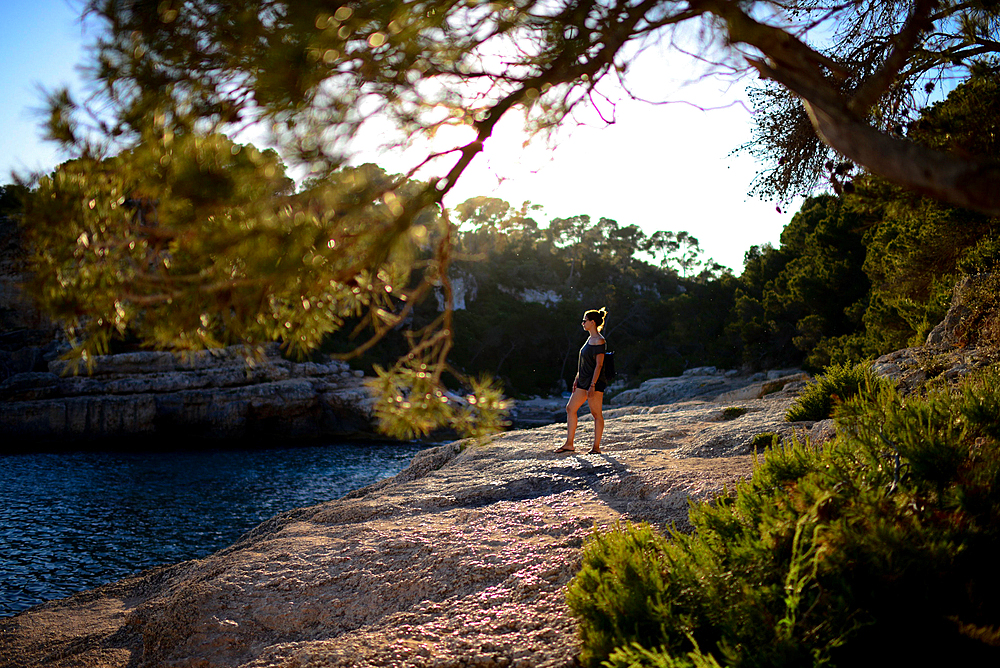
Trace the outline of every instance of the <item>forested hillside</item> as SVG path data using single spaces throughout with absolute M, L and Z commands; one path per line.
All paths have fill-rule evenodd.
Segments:
M 992 272 L 1000 255 L 1000 223 L 998 219 L 924 198 L 868 174 L 855 174 L 852 165 L 840 165 L 842 180 L 836 191 L 807 199 L 782 233 L 779 246 L 762 245 L 749 248 L 739 277 L 706 260 L 696 240 L 684 232 L 659 231 L 653 234 L 603 218 L 595 222 L 586 214 L 554 219 L 544 227 L 532 217 L 538 210 L 489 198 L 474 198 L 455 208 L 456 257 L 450 274 L 465 285 L 464 309 L 455 312 L 455 345 L 451 362 L 469 374 L 487 373 L 502 379 L 508 391 L 524 395 L 563 391 L 572 378 L 581 335 L 578 322 L 584 309 L 606 306 L 609 311 L 607 337 L 619 355 L 619 372 L 629 384 L 703 365 L 750 370 L 802 366 L 817 372 L 832 363 L 856 362 L 921 342 L 946 312 L 953 286 L 964 275 Z M 969 141 L 987 142 L 979 148 L 1000 159 L 1000 75 L 984 73 L 964 84 L 903 131 L 929 146 L 959 149 Z M 417 321 L 432 319 L 436 303 L 429 299 L 417 313 Z M 405 348 L 399 343 L 391 354 L 404 354 Z
M 830 364 L 858 361 L 922 342 L 946 312 L 953 287 L 962 276 L 993 272 L 1000 257 L 1000 219 L 953 206 L 893 185 L 879 177 L 861 172 L 852 179 L 852 164 L 830 166 L 844 178 L 835 181 L 837 193 L 808 199 L 784 231 L 779 248 L 754 247 L 748 252 L 729 326 L 740 335 L 744 362 L 752 367 L 801 363 L 816 371 Z M 961 152 L 975 146 L 976 151 L 1000 161 L 1000 74 L 983 69 L 899 132 L 924 146 Z
M 605 333 L 613 349 L 620 351 L 619 374 L 629 379 L 678 374 L 690 366 L 708 364 L 729 367 L 739 364 L 738 342 L 724 332 L 737 279 L 702 254 L 697 240 L 685 232 L 660 231 L 648 236 L 635 225 L 622 226 L 607 217 L 594 222 L 587 214 L 555 219 L 542 226 L 534 218 L 539 208 L 526 205 L 518 208 L 498 199 L 481 197 L 466 201 L 453 211 L 455 251 L 449 274 L 455 295 L 454 346 L 449 360 L 459 370 L 468 375 L 487 374 L 501 379 L 509 392 L 520 394 L 561 393 L 571 384 L 583 333 L 579 323 L 584 310 L 605 306 L 610 313 Z M 365 355 L 364 362 L 385 364 L 406 351 L 403 331 L 391 335 Z M 438 315 L 444 300 L 439 289 L 438 299 L 428 298 L 416 308 L 405 330 L 419 329 Z M 341 337 L 328 342 L 327 350 L 347 351 L 352 344 Z

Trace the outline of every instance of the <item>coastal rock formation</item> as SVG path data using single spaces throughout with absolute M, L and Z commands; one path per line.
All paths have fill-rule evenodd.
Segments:
M 499 434 L 486 443 L 460 442 L 423 451 L 397 476 L 334 501 L 282 514 L 256 528 L 232 546 L 207 558 L 158 569 L 0 620 L 0 666 L 101 667 L 129 666 L 216 667 L 411 667 L 510 666 L 540 668 L 575 665 L 579 648 L 576 624 L 565 605 L 564 590 L 579 566 L 581 549 L 593 529 L 625 521 L 648 521 L 660 527 L 686 525 L 689 499 L 708 499 L 751 474 L 750 442 L 756 433 L 807 429 L 810 424 L 790 425 L 782 420 L 794 392 L 778 392 L 734 406 L 698 400 L 657 407 L 631 406 L 608 410 L 602 455 L 586 455 L 593 422 L 581 420 L 577 454 L 553 454 L 564 438 L 564 427 L 556 425 Z
M 812 377 L 801 370 L 774 370 L 747 375 L 734 370 L 721 371 L 714 367 L 697 367 L 684 372 L 681 376 L 650 379 L 633 389 L 623 389 L 612 384 L 605 394 L 605 409 L 629 406 L 655 407 L 694 399 L 724 403 L 747 401 L 785 390 L 800 391 Z M 512 402 L 511 421 L 516 428 L 525 428 L 566 421 L 566 397 L 535 397 Z M 585 403 L 580 410 L 580 415 L 589 415 L 589 409 Z
M 75 376 L 69 362 L 55 360 L 48 363 L 48 371 L 17 373 L 0 382 L 0 432 L 19 439 L 112 439 L 139 436 L 173 438 L 180 436 L 239 439 L 276 436 L 301 438 L 372 431 L 372 400 L 364 385 L 363 374 L 338 361 L 323 363 L 296 363 L 281 359 L 277 344 L 269 344 L 257 360 L 240 347 L 186 353 L 140 352 L 96 357 L 91 369 Z
M 184 438 L 235 439 L 302 438 L 361 434 L 374 437 L 372 402 L 360 371 L 352 371 L 344 362 L 296 363 L 281 359 L 277 344 L 268 344 L 256 359 L 245 349 L 237 347 L 181 354 L 147 351 L 96 357 L 92 368 L 76 374 L 69 364 L 58 359 L 69 348 L 58 329 L 42 314 L 24 290 L 26 253 L 16 223 L 0 216 L 0 451 L 25 448 L 46 440 L 51 443 L 143 439 L 144 445 L 157 438 L 167 443 Z
M 658 405 L 691 399 L 717 398 L 721 401 L 737 401 L 758 398 L 781 390 L 790 383 L 807 381 L 811 376 L 799 370 L 776 370 L 750 375 L 741 375 L 737 370 L 721 371 L 713 367 L 699 367 L 685 370 L 681 376 L 651 379 L 644 382 L 637 388 L 612 394 L 608 403 L 615 406 L 636 405 Z
M 897 350 L 877 358 L 872 366 L 876 373 L 894 382 L 901 393 L 905 395 L 919 389 L 929 382 L 954 382 L 974 371 L 1000 362 L 1000 313 L 993 308 L 982 309 L 982 295 L 976 291 L 989 290 L 989 282 L 994 276 L 964 277 L 953 289 L 951 304 L 944 318 L 928 335 L 924 345 Z M 994 292 L 989 298 L 997 299 Z

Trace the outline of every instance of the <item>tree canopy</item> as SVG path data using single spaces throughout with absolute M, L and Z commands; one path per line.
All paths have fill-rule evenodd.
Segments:
M 769 165 L 754 182 L 755 193 L 781 197 L 809 193 L 823 179 L 838 189 L 856 166 L 910 189 L 960 206 L 995 215 L 998 211 L 996 192 L 997 164 L 994 157 L 983 151 L 956 152 L 939 145 L 929 145 L 912 132 L 924 109 L 973 74 L 994 71 L 998 68 L 1000 10 L 995 3 L 918 0 L 911 2 L 831 2 L 807 0 L 774 5 L 791 12 L 792 22 L 802 31 L 822 36 L 810 54 L 798 39 L 790 39 L 785 55 L 750 38 L 746 42 L 761 49 L 767 61 L 747 60 L 763 77 L 751 95 L 757 110 L 753 140 L 743 148 Z
M 0 185 L 0 218 L 8 218 L 22 212 L 25 199 L 30 191 L 26 186 L 18 184 L 8 184 L 6 185 Z
M 745 266 L 736 295 L 731 325 L 742 341 L 744 360 L 749 366 L 759 368 L 805 364 L 814 369 L 821 369 L 829 363 L 828 340 L 853 333 L 859 328 L 870 283 L 863 270 L 865 248 L 862 241 L 866 226 L 863 218 L 851 210 L 840 197 L 824 195 L 807 199 L 783 231 L 779 248 L 754 246 L 747 252 Z
M 506 113 L 521 109 L 532 129 L 554 128 L 578 106 L 599 97 L 605 79 L 616 78 L 627 86 L 629 66 L 643 46 L 672 39 L 675 31 L 698 25 L 709 31 L 701 55 L 719 64 L 757 71 L 765 82 L 761 131 L 755 142 L 762 156 L 780 163 L 768 191 L 806 186 L 817 170 L 818 138 L 837 154 L 901 184 L 989 214 L 999 211 L 996 164 L 934 150 L 905 138 L 905 127 L 928 102 L 935 86 L 967 78 L 972 69 L 996 67 L 999 10 L 992 2 L 785 0 L 777 1 L 572 0 L 563 2 L 454 0 L 323 3 L 289 0 L 216 2 L 212 0 L 90 0 L 87 9 L 105 20 L 108 29 L 98 43 L 95 72 L 113 106 L 106 130 L 131 142 L 145 136 L 158 122 L 164 131 L 230 129 L 263 120 L 284 152 L 321 170 L 339 167 L 359 130 L 369 123 L 392 123 L 398 142 L 452 125 L 470 128 L 467 141 L 445 151 L 455 163 L 446 177 L 432 185 L 440 192 L 450 188 Z M 61 95 L 54 109 L 54 135 L 69 143 L 81 139 Z M 805 118 L 813 131 L 803 132 Z
M 970 70 L 996 68 L 998 11 L 994 2 L 911 2 L 572 0 L 562 2 L 454 0 L 312 2 L 301 0 L 89 0 L 86 10 L 105 22 L 90 65 L 99 95 L 83 110 L 63 91 L 51 95 L 50 134 L 76 158 L 42 184 L 27 219 L 38 230 L 40 290 L 75 326 L 84 355 L 106 349 L 108 335 L 134 325 L 159 344 L 189 346 L 277 337 L 306 350 L 343 323 L 344 314 L 365 310 L 378 335 L 405 319 L 411 303 L 437 281 L 447 291 L 453 225 L 439 205 L 506 114 L 521 113 L 533 133 L 554 129 L 616 82 L 629 89 L 629 67 L 648 44 L 669 41 L 680 31 L 703 30 L 702 56 L 722 67 L 757 72 L 770 88 L 754 150 L 780 167 L 763 191 L 780 194 L 814 182 L 826 152 L 907 188 L 991 215 L 1000 214 L 1000 167 L 974 150 L 948 151 L 907 136 L 904 123 L 927 102 L 920 85 L 967 77 Z M 449 347 L 451 316 L 447 312 L 412 340 L 414 351 L 386 376 L 384 389 L 401 406 L 414 391 L 433 403 Z M 438 135 L 449 125 L 461 129 L 459 141 L 432 149 L 407 175 L 390 176 L 347 167 L 356 144 L 374 133 L 396 148 Z M 250 127 L 263 127 L 284 158 L 313 176 L 307 197 L 291 196 L 275 157 L 224 140 Z M 420 167 L 436 163 L 444 175 L 416 182 Z M 410 285 L 407 273 L 421 257 L 424 284 Z M 566 220 L 563 233 L 572 237 L 575 223 Z M 661 248 L 686 240 L 660 238 Z M 629 242 L 599 234 L 602 243 Z M 160 304 L 156 319 L 142 315 Z
M 753 366 L 803 363 L 817 370 L 829 364 L 858 361 L 924 342 L 930 330 L 942 320 L 951 302 L 953 288 L 960 277 L 995 272 L 1000 261 L 1000 218 L 950 205 L 901 187 L 873 174 L 863 174 L 846 183 L 842 194 L 809 198 L 782 233 L 780 248 L 754 247 L 748 252 L 731 323 L 732 330 L 740 334 L 745 362 Z M 910 127 L 909 136 L 927 146 L 962 151 L 969 145 L 983 155 L 1000 160 L 1000 73 L 976 73 L 942 100 L 923 110 Z

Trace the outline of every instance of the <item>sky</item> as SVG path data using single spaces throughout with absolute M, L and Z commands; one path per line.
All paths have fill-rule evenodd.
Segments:
M 730 152 L 750 139 L 751 115 L 745 104 L 745 84 L 705 79 L 678 90 L 690 66 L 688 61 L 653 50 L 642 55 L 630 77 L 641 94 L 677 102 L 660 106 L 621 98 L 615 106 L 615 124 L 606 127 L 595 117 L 565 130 L 554 147 L 539 142 L 525 149 L 514 118 L 504 125 L 454 188 L 444 204 L 453 206 L 475 195 L 498 197 L 519 206 L 525 200 L 544 207 L 538 220 L 587 214 L 594 220 L 611 217 L 622 226 L 636 224 L 649 234 L 658 230 L 687 231 L 698 239 L 706 256 L 740 273 L 745 252 L 753 245 L 776 244 L 795 207 L 779 212 L 774 202 L 761 201 L 746 194 L 758 166 L 749 155 L 732 156 Z M 96 25 L 79 23 L 79 0 L 0 0 L 0 158 L 0 183 L 10 182 L 12 172 L 49 171 L 66 158 L 41 138 L 43 91 L 67 86 L 80 97 L 85 89 L 79 67 L 86 55 L 85 45 L 93 41 Z M 407 170 L 406 157 L 372 155 L 367 159 L 392 172 Z

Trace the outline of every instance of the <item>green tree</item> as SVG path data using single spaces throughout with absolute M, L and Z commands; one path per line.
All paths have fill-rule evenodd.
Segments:
M 851 206 L 874 222 L 866 234 L 867 257 L 864 266 L 872 284 L 872 293 L 864 315 L 864 333 L 854 344 L 864 355 L 878 355 L 903 346 L 922 344 L 930 330 L 942 319 L 950 303 L 952 287 L 961 276 L 994 271 L 1000 261 L 1000 218 L 953 206 L 904 190 L 872 174 L 854 180 L 855 192 L 849 199 Z M 927 109 L 908 129 L 908 136 L 914 141 L 938 149 L 962 152 L 975 144 L 975 150 L 1000 162 L 1000 73 L 982 72 L 958 87 L 944 100 Z
M 984 207 L 984 189 L 997 190 L 987 183 L 999 173 L 989 154 L 976 149 L 960 153 L 943 146 L 929 146 L 907 135 L 906 130 L 939 95 L 979 70 L 998 67 L 1000 11 L 993 2 L 940 2 L 932 0 L 878 2 L 830 3 L 819 0 L 799 0 L 775 5 L 793 13 L 792 23 L 821 36 L 815 51 L 807 52 L 796 39 L 779 47 L 782 36 L 771 28 L 748 22 L 758 39 L 745 39 L 764 53 L 767 60 L 748 62 L 763 75 L 751 92 L 756 122 L 752 140 L 741 148 L 768 165 L 755 179 L 751 193 L 787 199 L 810 194 L 824 180 L 837 189 L 856 165 L 910 190 L 985 213 L 1000 214 L 994 203 Z M 730 37 L 740 34 L 741 17 L 727 19 Z M 769 45 L 763 43 L 765 33 L 775 40 Z
M 737 485 L 736 491 L 691 506 L 689 517 L 695 531 L 662 536 L 646 524 L 596 532 L 585 548 L 582 568 L 567 590 L 567 603 L 579 620 L 582 665 L 595 667 L 828 666 L 991 664 L 999 659 L 998 637 L 1000 578 L 992 564 L 1000 544 L 1000 493 L 996 481 L 1000 473 L 1000 380 L 995 371 L 974 383 L 921 397 L 902 398 L 890 387 L 868 387 L 839 406 L 837 439 L 821 447 L 794 441 L 760 454 L 752 478 Z
M 461 224 L 457 248 L 460 252 L 476 254 L 494 250 L 502 250 L 507 244 L 525 241 L 530 244 L 538 240 L 540 233 L 538 223 L 528 215 L 541 207 L 525 202 L 518 210 L 505 201 L 495 198 L 481 196 L 468 199 L 454 208 L 454 215 Z
M 463 222 L 456 233 L 454 270 L 472 279 L 477 287 L 475 300 L 467 300 L 465 310 L 454 313 L 452 363 L 468 374 L 488 373 L 500 377 L 509 393 L 531 394 L 565 390 L 572 380 L 581 332 L 579 325 L 581 311 L 603 305 L 611 312 L 606 332 L 619 354 L 619 377 L 630 380 L 677 374 L 692 365 L 732 366 L 737 363 L 739 342 L 724 332 L 736 280 L 729 276 L 699 275 L 683 280 L 668 262 L 660 266 L 648 263 L 654 247 L 669 253 L 682 247 L 663 248 L 662 239 L 689 239 L 688 233 L 658 232 L 649 237 L 636 225 L 621 226 L 612 218 L 593 219 L 586 214 L 556 219 L 543 228 L 527 217 L 528 207 L 517 209 L 498 199 L 475 197 L 456 207 L 453 216 Z
M 453 362 L 468 373 L 488 372 L 502 378 L 509 391 L 534 394 L 566 389 L 573 376 L 580 335 L 579 321 L 582 311 L 600 304 L 611 309 L 615 345 L 630 350 L 641 339 L 636 328 L 646 330 L 648 306 L 673 290 L 674 276 L 639 259 L 647 246 L 647 238 L 638 226 L 620 226 L 614 219 L 602 218 L 596 222 L 586 215 L 554 219 L 548 227 L 540 227 L 526 216 L 526 207 L 516 210 L 500 200 L 476 197 L 455 208 L 464 223 L 457 234 L 455 268 L 474 277 L 478 290 L 475 301 L 467 303 L 467 310 L 455 313 Z M 623 363 L 622 375 L 642 374 L 642 355 L 636 354 L 635 361 Z M 474 257 L 461 252 L 475 248 L 483 251 Z M 647 372 L 655 367 L 645 363 Z
M 756 368 L 804 364 L 816 370 L 830 364 L 830 342 L 859 331 L 870 284 L 863 268 L 866 254 L 863 239 L 865 219 L 848 209 L 841 197 L 824 195 L 807 199 L 783 231 L 779 247 L 753 247 L 747 252 L 744 270 L 739 280 L 730 328 L 742 338 L 744 363 Z
M 649 237 L 644 246 L 643 250 L 655 256 L 659 256 L 661 266 L 673 270 L 679 270 L 681 276 L 685 278 L 694 275 L 704 278 L 718 275 L 722 270 L 721 266 L 710 258 L 702 258 L 703 252 L 697 239 L 685 231 L 678 232 L 659 230 Z M 696 275 L 695 270 L 701 270 Z
M 29 196 L 30 190 L 25 186 L 21 184 L 8 184 L 0 187 L 0 218 L 9 219 L 21 214 L 23 211 L 25 199 Z

